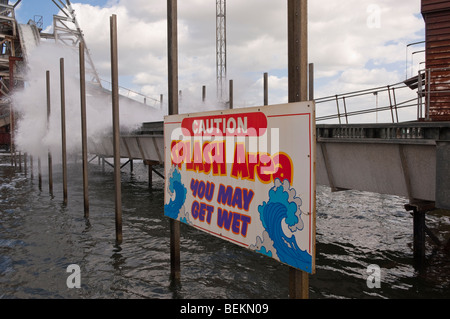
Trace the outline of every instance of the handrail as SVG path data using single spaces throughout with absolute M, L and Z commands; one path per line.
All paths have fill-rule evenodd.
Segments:
M 428 120 L 430 119 L 431 103 L 431 94 L 435 95 L 442 93 L 450 93 L 450 67 L 443 67 L 439 68 L 431 68 L 420 70 L 418 73 L 418 79 L 424 79 L 425 83 L 424 88 L 419 89 L 418 106 L 418 112 L 425 113 L 425 119 Z M 432 77 L 432 72 L 438 72 L 440 71 L 449 71 L 448 75 L 443 77 L 448 79 L 444 82 L 440 81 L 437 81 L 436 78 Z M 432 89 L 432 87 L 437 85 L 446 85 L 447 89 Z M 422 97 L 426 97 L 424 102 Z M 423 109 L 425 105 L 425 111 Z
M 428 121 L 430 117 L 431 95 L 442 94 L 450 94 L 450 67 L 442 67 L 440 68 L 432 68 L 419 70 L 417 76 L 395 84 L 340 94 L 323 97 L 315 100 L 318 105 L 332 102 L 336 104 L 337 109 L 337 113 L 317 117 L 316 120 L 319 121 L 338 119 L 341 125 L 343 118 L 348 125 L 348 117 L 353 116 L 386 111 L 391 111 L 392 123 L 399 122 L 398 110 L 410 107 L 417 107 L 417 120 L 424 119 Z M 350 111 L 347 110 L 349 101 L 354 98 L 365 96 L 378 95 L 386 92 L 388 99 L 387 105 L 378 106 L 372 109 L 372 107 Z M 398 91 L 406 88 L 410 92 L 417 89 L 415 98 L 408 98 L 404 97 L 402 102 L 397 101 L 399 96 Z M 440 78 L 445 81 L 440 81 L 432 76 L 433 72 L 441 72 L 448 71 L 448 75 L 444 75 Z M 321 110 L 319 105 L 317 110 Z
M 329 102 L 336 102 L 337 113 L 317 117 L 316 120 L 321 121 L 334 119 L 338 119 L 340 124 L 342 124 L 341 118 L 345 120 L 348 125 L 348 117 L 353 116 L 386 111 L 391 111 L 392 123 L 399 122 L 398 110 L 409 107 L 417 106 L 417 102 L 410 103 L 417 100 L 418 98 L 408 99 L 399 103 L 397 100 L 398 95 L 397 91 L 401 89 L 410 88 L 403 82 L 399 82 L 394 84 L 356 91 L 333 95 L 315 99 L 315 104 L 323 104 Z M 377 106 L 374 108 L 368 108 L 351 111 L 347 111 L 349 99 L 366 96 L 374 96 L 372 95 L 378 96 L 383 93 L 387 94 L 386 98 L 388 101 L 388 105 L 381 106 Z
M 374 88 L 367 89 L 350 92 L 333 95 L 328 96 L 316 99 L 315 100 L 316 103 L 322 103 L 335 100 L 337 95 L 339 98 L 344 97 L 353 97 L 360 96 L 376 92 L 384 92 L 388 90 L 388 87 L 393 88 L 391 87 L 401 86 L 398 88 L 403 88 L 407 86 L 402 82 L 400 82 L 395 84 L 382 86 Z
M 152 107 L 160 109 L 161 107 L 162 102 L 161 101 L 136 91 L 126 88 L 122 86 L 119 86 L 119 94 L 123 96 L 127 97 L 143 104 L 152 106 Z M 102 79 L 99 80 L 103 83 L 107 83 L 109 88 L 113 84 L 109 81 Z M 147 102 L 151 102 L 154 104 L 152 105 L 148 104 Z M 102 87 L 106 88 L 105 86 Z

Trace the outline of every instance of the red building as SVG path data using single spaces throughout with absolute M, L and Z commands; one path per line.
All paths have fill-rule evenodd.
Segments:
M 422 6 L 421 10 L 425 21 L 426 35 L 425 33 L 426 47 L 426 77 L 425 81 L 426 102 L 429 109 L 429 116 L 432 121 L 450 121 L 450 0 L 422 0 Z

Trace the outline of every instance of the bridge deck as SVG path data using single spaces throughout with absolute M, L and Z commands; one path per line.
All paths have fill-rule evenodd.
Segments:
M 317 125 L 316 184 L 329 186 L 334 190 L 352 189 L 407 197 L 412 201 L 417 200 L 435 202 L 438 208 L 450 209 L 450 169 L 449 165 L 450 151 L 450 122 L 439 123 L 433 122 L 410 122 L 394 124 Z M 145 160 L 163 164 L 164 160 L 163 122 L 144 123 L 139 134 L 121 136 L 121 156 L 125 158 Z M 90 151 L 101 156 L 112 156 L 113 152 L 112 140 L 106 139 L 99 143 L 91 143 Z
M 440 208 L 449 208 L 450 170 L 448 164 L 448 157 L 450 153 L 450 123 L 446 122 L 439 123 L 433 122 L 408 122 L 410 123 L 390 124 L 329 125 L 317 125 L 317 183 L 329 186 L 335 190 L 344 189 L 352 189 L 403 196 L 413 200 L 436 202 L 436 206 Z

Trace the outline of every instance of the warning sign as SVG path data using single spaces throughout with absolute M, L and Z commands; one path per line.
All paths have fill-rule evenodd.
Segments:
M 202 113 L 166 116 L 164 125 L 165 153 L 165 215 L 213 235 L 247 248 L 309 273 L 315 273 L 315 107 L 313 101 L 288 104 Z

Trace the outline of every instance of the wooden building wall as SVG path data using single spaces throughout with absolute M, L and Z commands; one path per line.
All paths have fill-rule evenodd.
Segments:
M 422 14 L 424 18 L 426 27 L 426 69 L 432 69 L 430 80 L 430 89 L 433 93 L 429 94 L 430 104 L 430 118 L 434 121 L 450 121 L 450 0 L 422 0 Z

